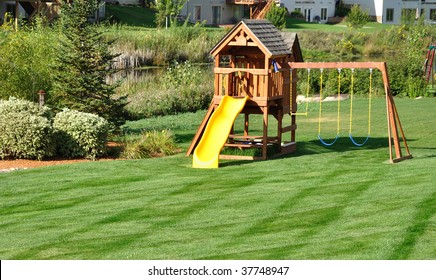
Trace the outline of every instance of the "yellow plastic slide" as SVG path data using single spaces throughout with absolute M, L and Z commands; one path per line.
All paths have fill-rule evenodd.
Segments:
M 248 98 L 249 97 L 237 98 L 225 95 L 222 99 L 216 111 L 211 116 L 206 126 L 205 130 L 199 143 L 194 152 L 193 161 L 193 168 L 218 168 L 218 160 L 220 152 L 226 141 L 230 132 L 237 115 L 241 112 Z

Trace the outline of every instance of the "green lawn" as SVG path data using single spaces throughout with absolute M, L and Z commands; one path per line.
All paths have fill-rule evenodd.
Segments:
M 156 27 L 155 19 L 155 15 L 151 9 L 134 6 L 126 6 L 106 4 L 106 17 L 116 21 L 123 24 L 130 26 L 145 27 Z
M 343 102 L 342 136 L 340 143 L 332 148 L 322 147 L 317 140 L 317 104 L 310 105 L 310 117 L 298 117 L 298 152 L 287 157 L 265 161 L 222 161 L 219 170 L 201 170 L 191 168 L 192 159 L 180 154 L 172 157 L 138 160 L 101 161 L 49 167 L 0 174 L 1 207 L 0 212 L 0 259 L 436 259 L 436 118 L 435 111 L 436 99 L 395 99 L 414 159 L 393 165 L 388 163 L 384 98 L 374 99 L 373 107 L 372 136 L 367 146 L 354 148 L 346 137 L 348 124 L 346 109 L 349 101 Z M 144 129 L 171 129 L 177 137 L 182 148 L 186 149 L 205 112 L 134 121 L 127 125 L 131 133 Z M 356 100 L 355 106 L 354 135 L 364 138 L 366 129 L 366 100 Z M 323 109 L 323 137 L 334 137 L 336 108 L 334 103 L 326 103 Z M 255 117 L 252 123 L 261 123 Z

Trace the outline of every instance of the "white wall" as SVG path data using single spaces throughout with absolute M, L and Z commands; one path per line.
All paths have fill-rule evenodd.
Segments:
M 313 22 L 316 16 L 321 16 L 321 8 L 327 8 L 326 20 L 322 20 L 321 22 L 327 22 L 328 17 L 333 17 L 335 13 L 335 0 L 318 0 L 308 1 L 300 0 L 302 1 L 290 0 L 281 0 L 280 3 L 288 9 L 288 12 L 292 12 L 298 8 L 300 9 L 302 14 L 305 15 L 305 10 L 307 16 L 306 20 Z M 309 15 L 310 12 L 310 17 Z
M 401 23 L 401 15 L 403 9 L 413 9 L 417 10 L 417 16 L 419 13 L 420 8 L 425 10 L 425 19 L 429 21 L 430 13 L 430 9 L 436 9 L 436 0 L 427 0 L 424 2 L 420 2 L 420 0 L 402 1 L 404 0 L 344 0 L 344 3 L 349 4 L 358 4 L 364 9 L 369 9 L 369 15 L 376 16 L 378 21 L 384 23 L 397 24 Z M 386 19 L 387 14 L 386 13 L 387 9 L 393 9 L 394 13 L 394 17 L 392 22 L 387 22 Z
M 244 5 L 230 5 L 226 4 L 226 0 L 210 0 L 206 1 L 202 0 L 189 0 L 182 9 L 181 14 L 183 16 L 189 16 L 189 20 L 193 22 L 199 21 L 202 22 L 204 21 L 208 24 L 226 24 L 231 23 L 234 16 L 238 14 L 237 10 L 242 11 Z M 218 22 L 213 22 L 213 9 L 219 9 L 220 16 L 215 20 Z M 201 7 L 201 13 L 199 19 L 195 18 L 195 11 L 196 7 Z M 240 11 L 241 16 L 244 14 Z

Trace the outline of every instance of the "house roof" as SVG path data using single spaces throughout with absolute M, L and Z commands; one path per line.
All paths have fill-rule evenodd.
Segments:
M 264 53 L 270 57 L 277 56 L 287 55 L 291 54 L 295 43 L 296 35 L 283 37 L 281 32 L 268 20 L 260 20 L 244 19 L 234 26 L 218 43 L 210 52 L 212 55 L 216 55 L 219 51 L 233 40 L 239 41 L 236 37 L 241 29 L 249 34 L 244 34 L 246 46 L 250 46 L 257 45 Z M 253 43 L 251 45 L 249 40 Z M 242 35 L 238 36 L 242 38 Z

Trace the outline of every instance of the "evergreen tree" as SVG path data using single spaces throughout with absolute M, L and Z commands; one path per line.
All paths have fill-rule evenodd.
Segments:
M 98 26 L 89 22 L 89 17 L 95 14 L 99 6 L 99 0 L 75 0 L 72 2 L 66 0 L 62 3 L 60 47 L 57 53 L 57 67 L 55 75 L 55 82 L 54 91 L 57 102 L 60 106 L 85 112 L 97 114 L 104 118 L 114 125 L 114 128 L 124 123 L 126 114 L 124 108 L 127 103 L 126 96 L 120 97 L 115 97 L 115 91 L 120 83 L 109 84 L 105 81 L 109 74 L 113 74 L 116 70 L 111 67 L 113 59 L 117 57 L 110 53 L 109 48 L 111 43 L 104 39 Z

